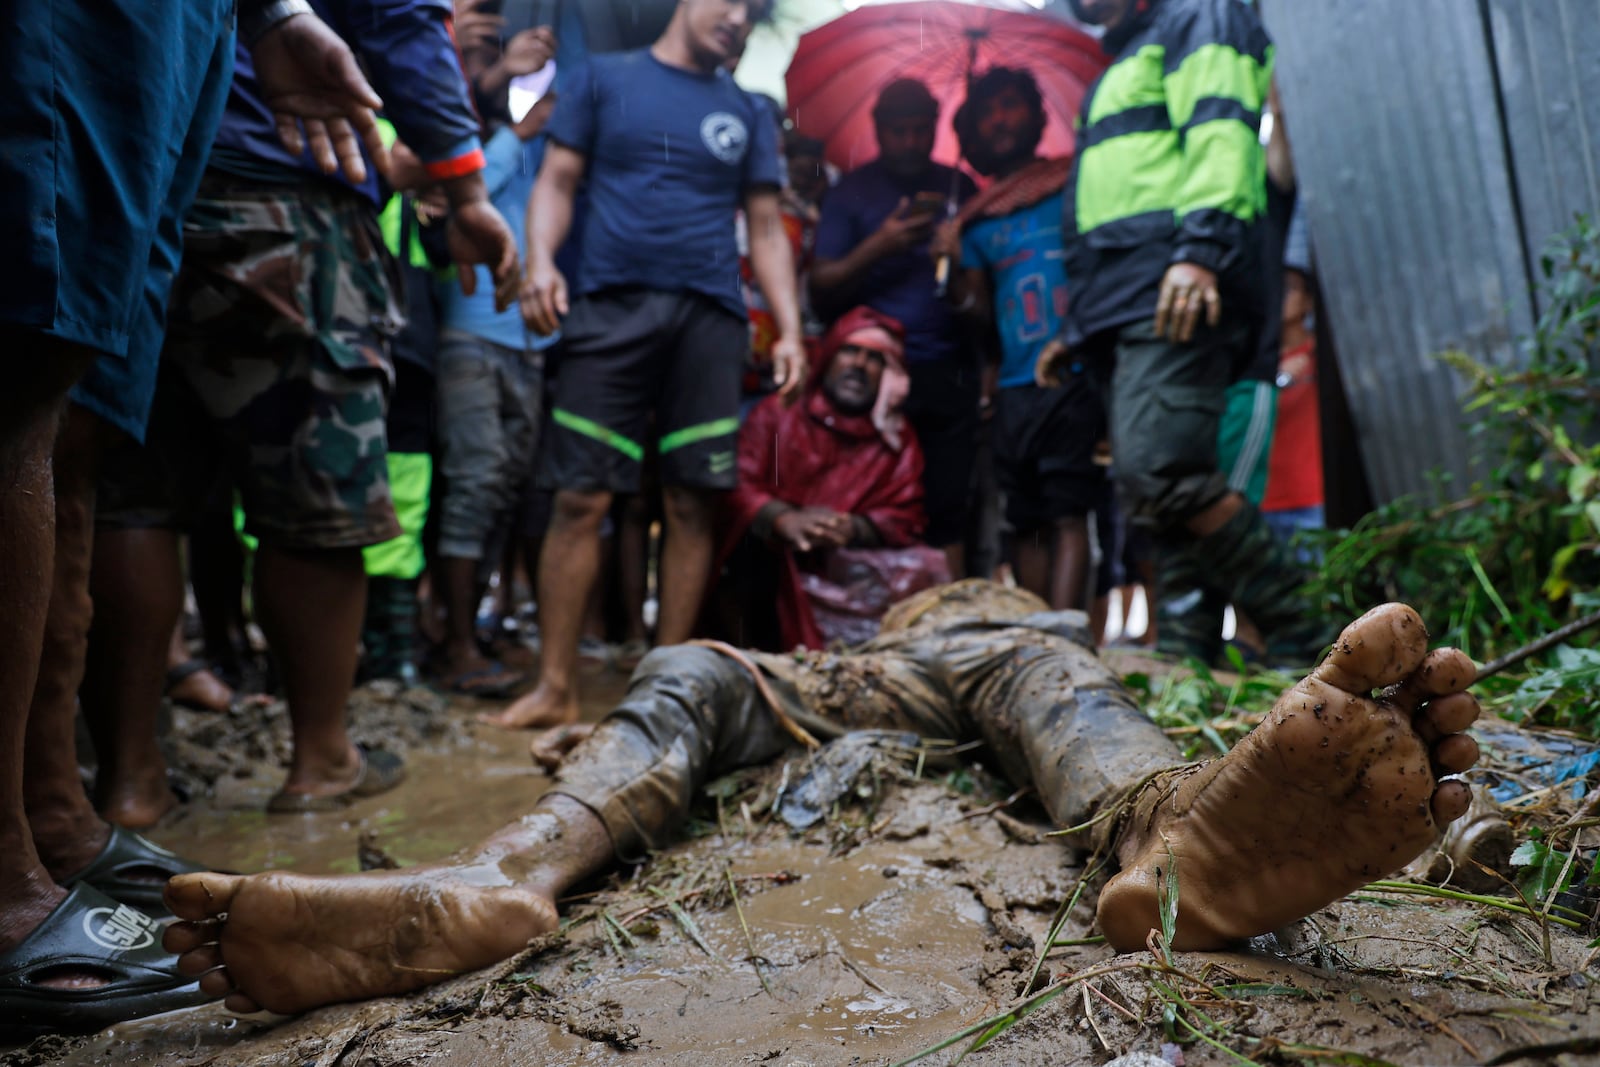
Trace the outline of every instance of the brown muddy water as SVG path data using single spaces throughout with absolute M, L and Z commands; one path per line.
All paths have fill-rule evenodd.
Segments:
M 1009 789 L 982 772 L 917 781 L 906 767 L 882 766 L 868 795 L 802 835 L 764 816 L 776 770 L 721 783 L 722 804 L 706 804 L 684 843 L 566 903 L 564 937 L 541 951 L 419 994 L 324 1009 L 299 1018 L 234 1017 L 216 1005 L 123 1025 L 87 1039 L 47 1039 L 0 1062 L 63 1065 L 390 1067 L 394 1065 L 885 1065 L 912 1055 L 1015 1003 L 1057 907 L 1082 873 L 1027 800 L 1001 809 Z M 1170 1063 L 1561 1063 L 1600 1063 L 1600 1012 L 1590 1006 L 1595 963 L 1586 938 L 1554 929 L 1547 950 L 1539 924 L 1477 907 L 1360 893 L 1246 952 L 1178 955 L 1169 965 L 1146 953 L 1117 957 L 1095 944 L 1055 949 L 1044 970 L 1053 980 L 1095 971 L 966 1060 L 973 1065 L 1100 1064 L 1134 1050 Z M 440 858 L 527 810 L 548 784 L 526 758 L 526 738 L 470 722 L 479 705 L 461 701 L 423 728 L 395 728 L 391 711 L 369 715 L 369 736 L 409 744 L 410 779 L 398 789 L 334 815 L 266 816 L 259 809 L 278 781 L 263 761 L 223 761 L 212 790 L 150 835 L 173 850 L 225 869 L 357 870 L 359 838 L 402 866 Z M 622 689 L 620 678 L 589 681 L 585 717 L 597 717 Z M 1089 937 L 1093 894 L 1070 916 L 1062 938 Z M 1215 1047 L 1183 1030 L 1163 989 L 1182 995 L 1181 1017 L 1198 1024 Z M 227 737 L 223 747 L 274 749 L 274 739 Z M 951 1064 L 965 1041 L 923 1062 Z

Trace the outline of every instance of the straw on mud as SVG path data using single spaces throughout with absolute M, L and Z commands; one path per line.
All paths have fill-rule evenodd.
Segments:
M 662 899 L 665 907 L 691 940 L 711 957 L 720 961 L 721 957 L 706 941 L 693 919 L 680 905 L 677 900 L 668 898 L 666 894 L 658 888 L 650 887 L 650 891 Z
M 1057 945 L 1057 936 L 1072 911 L 1075 907 L 1090 879 L 1097 875 L 1103 866 L 1096 857 L 1092 859 L 1080 877 L 1072 893 L 1066 898 L 1054 917 L 1045 940 L 1026 983 L 1023 988 L 1025 992 L 1032 989 L 1047 956 L 1050 950 Z
M 764 991 L 776 999 L 759 965 L 763 959 L 756 950 L 751 932 L 745 917 L 731 869 L 725 869 L 725 875 L 737 916 L 745 937 L 749 953 L 748 957 Z
M 1439 887 L 1393 881 L 1381 880 L 1370 883 L 1364 887 L 1364 891 L 1402 895 L 1426 896 L 1495 908 L 1532 919 L 1538 919 L 1541 913 L 1525 903 L 1521 904 L 1506 898 L 1460 892 Z M 1551 914 L 1548 920 L 1574 930 L 1581 929 L 1582 923 L 1569 918 Z M 1552 910 L 1571 912 L 1586 921 L 1587 916 L 1558 905 L 1553 905 Z

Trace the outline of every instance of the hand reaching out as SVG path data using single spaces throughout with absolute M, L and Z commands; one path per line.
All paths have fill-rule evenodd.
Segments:
M 256 78 L 264 101 L 273 114 L 279 137 L 290 152 L 299 155 L 308 146 L 321 171 L 330 175 L 342 170 L 354 182 L 366 180 L 366 169 L 360 147 L 364 143 L 380 173 L 387 174 L 388 158 L 374 115 L 383 103 L 364 77 L 349 46 L 314 14 L 296 14 L 278 23 L 265 32 L 251 49 Z

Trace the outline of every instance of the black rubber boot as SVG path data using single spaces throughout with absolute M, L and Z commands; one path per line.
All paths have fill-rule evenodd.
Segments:
M 1156 538 L 1152 544 L 1155 571 L 1154 612 L 1157 651 L 1181 659 L 1194 658 L 1209 666 L 1217 663 L 1223 648 L 1222 625 L 1227 599 L 1205 581 L 1207 574 L 1192 539 L 1187 542 L 1169 538 Z
M 1307 577 L 1284 544 L 1272 532 L 1254 506 L 1246 501 L 1239 512 L 1217 531 L 1194 542 L 1195 553 L 1213 585 L 1224 592 L 1235 607 L 1254 621 L 1266 642 L 1266 662 L 1275 667 L 1298 670 L 1312 666 L 1339 632 L 1302 591 Z
M 386 606 L 387 588 L 392 579 L 377 577 L 369 577 L 366 607 L 361 637 L 362 655 L 358 670 L 358 680 L 363 682 L 391 676 L 386 672 L 391 650 Z

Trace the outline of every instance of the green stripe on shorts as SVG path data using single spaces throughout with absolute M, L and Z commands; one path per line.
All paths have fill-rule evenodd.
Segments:
M 740 421 L 735 417 L 729 417 L 687 427 L 665 435 L 659 439 L 658 450 L 662 455 L 676 449 L 705 440 L 737 433 Z
M 620 452 L 635 462 L 642 462 L 643 450 L 642 446 L 621 434 L 583 417 L 560 408 L 552 408 L 552 416 L 555 423 L 572 431 L 591 438 Z

